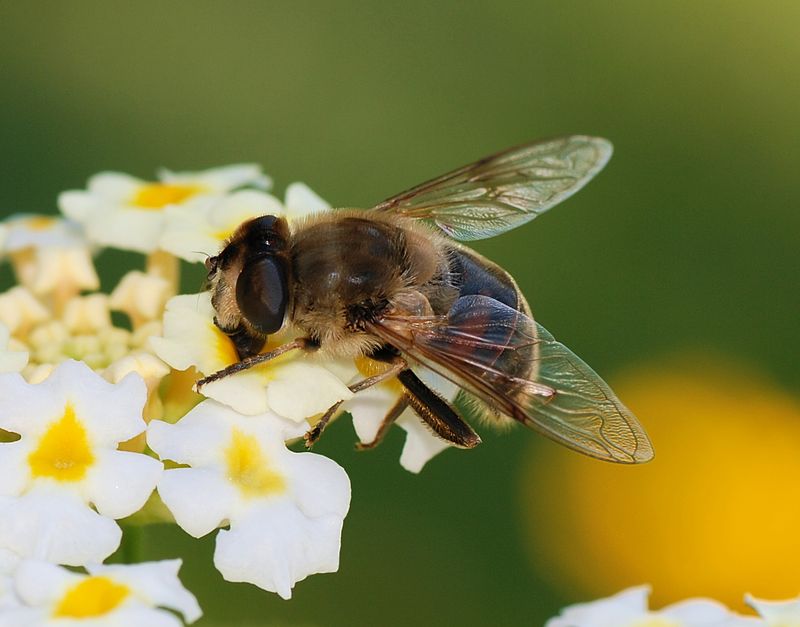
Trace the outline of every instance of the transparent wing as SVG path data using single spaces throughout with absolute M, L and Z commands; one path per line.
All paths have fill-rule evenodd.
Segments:
M 447 316 L 419 317 L 388 316 L 370 326 L 370 330 L 408 356 L 460 385 L 499 411 L 575 450 L 600 459 L 623 463 L 639 463 L 649 461 L 653 456 L 653 448 L 645 432 L 633 414 L 618 399 L 607 384 L 585 363 L 529 317 L 491 298 L 484 296 L 463 296 L 456 301 Z
M 612 155 L 612 144 L 605 139 L 586 136 L 570 136 L 523 145 L 485 158 L 408 190 L 377 205 L 373 210 L 394 212 L 404 216 L 430 221 L 454 239 L 467 241 L 492 237 L 526 223 L 578 191 L 602 169 Z

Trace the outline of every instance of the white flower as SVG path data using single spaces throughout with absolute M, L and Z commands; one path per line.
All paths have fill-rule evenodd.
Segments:
M 310 213 L 329 210 L 330 206 L 303 183 L 293 183 L 287 188 L 285 206 L 274 196 L 262 192 L 247 190 L 236 192 L 224 197 L 212 196 L 197 197 L 181 205 L 174 205 L 165 209 L 165 227 L 160 242 L 160 247 L 190 262 L 203 261 L 206 257 L 216 255 L 238 226 L 249 219 L 265 215 L 283 216 L 292 221 Z
M 201 390 L 202 394 L 230 406 L 243 414 L 260 414 L 270 409 L 281 416 L 298 422 L 326 410 L 340 400 L 352 398 L 353 394 L 340 378 L 316 359 L 299 351 L 294 351 L 271 361 L 205 385 Z M 151 337 L 151 345 L 159 357 L 175 369 L 182 370 L 193 366 L 204 375 L 209 375 L 239 361 L 235 348 L 231 340 L 213 324 L 214 312 L 208 293 L 175 296 L 167 304 L 164 320 L 164 338 Z M 270 337 L 270 349 L 290 338 L 280 334 Z
M 187 261 L 199 262 L 218 253 L 223 242 L 230 237 L 240 224 L 252 218 L 264 215 L 275 215 L 283 212 L 283 208 L 279 200 L 270 194 L 254 190 L 242 190 L 226 196 L 200 196 L 181 205 L 174 205 L 165 209 L 165 225 L 160 242 L 161 248 Z
M 162 607 L 179 612 L 189 624 L 203 615 L 194 596 L 184 588 L 178 578 L 181 560 L 174 560 L 127 565 L 101 565 L 88 567 L 89 574 L 76 573 L 52 564 L 29 560 L 20 564 L 14 577 L 14 586 L 21 604 L 0 613 L 0 627 L 71 627 L 79 625 L 105 627 L 180 627 L 184 622 Z
M 146 396 L 145 384 L 138 375 L 130 375 L 115 385 L 107 382 L 82 362 L 64 361 L 45 380 L 37 385 L 28 384 L 17 374 L 0 375 L 0 428 L 22 436 L 17 441 L 0 444 L 0 548 L 8 548 L 23 556 L 71 565 L 102 561 L 118 547 L 121 535 L 120 528 L 113 519 L 129 516 L 141 508 L 151 493 L 162 471 L 162 463 L 145 455 L 116 450 L 119 443 L 131 439 L 145 429 L 142 411 Z
M 588 603 L 578 604 L 564 608 L 559 617 L 548 620 L 545 627 L 741 627 L 762 624 L 758 619 L 738 616 L 716 601 L 705 599 L 692 599 L 671 605 L 659 611 L 649 611 L 648 606 L 648 598 L 650 590 L 648 586 L 641 586 L 625 590 L 611 597 Z
M 2 250 L 11 257 L 18 280 L 37 294 L 46 294 L 56 291 L 77 292 L 82 289 L 97 289 L 100 283 L 92 261 L 92 252 L 79 224 L 53 216 L 37 215 L 12 216 L 6 223 L 6 235 Z
M 273 414 L 245 416 L 207 399 L 194 408 L 175 425 L 153 420 L 148 429 L 148 445 L 162 457 L 190 467 L 166 470 L 158 486 L 159 494 L 182 528 L 196 538 L 205 535 L 222 525 L 231 525 L 218 533 L 214 560 L 217 568 L 227 580 L 249 582 L 288 599 L 295 583 L 314 573 L 335 572 L 338 568 L 342 524 L 350 503 L 350 483 L 345 471 L 329 458 L 311 453 L 294 453 L 285 448 L 284 440 L 298 436 L 309 426 L 282 420 Z
M 402 386 L 395 378 L 360 392 L 341 407 L 352 414 L 355 431 L 362 443 L 367 444 L 374 440 L 387 413 L 398 401 L 404 392 Z M 436 455 L 450 446 L 448 442 L 432 433 L 411 408 L 404 411 L 396 421 L 397 425 L 406 431 L 406 440 L 400 458 L 401 466 L 410 472 L 419 473 L 427 462 Z M 421 367 L 414 369 L 417 374 L 427 385 L 447 399 L 452 400 L 459 390 L 458 386 L 429 370 Z M 367 358 L 356 359 L 356 364 L 362 377 L 368 377 L 378 373 Z
M 765 625 L 769 627 L 800 627 L 800 597 L 793 599 L 782 601 L 768 601 L 756 598 L 748 594 L 745 597 L 745 602 L 757 612 L 765 621 Z
M 87 243 L 79 225 L 73 222 L 54 216 L 30 214 L 14 215 L 4 221 L 5 235 L 2 248 L 5 253 L 13 253 L 29 248 L 58 248 L 85 247 Z
M 258 166 L 245 164 L 222 167 L 194 173 L 175 173 L 165 170 L 159 172 L 159 182 L 147 182 L 122 173 L 106 172 L 95 175 L 88 181 L 88 189 L 63 192 L 59 197 L 59 206 L 64 214 L 83 225 L 90 240 L 101 245 L 142 252 L 151 252 L 157 249 L 163 225 L 164 208 L 171 205 L 179 205 L 201 195 L 220 195 L 244 186 L 268 188 L 270 181 Z

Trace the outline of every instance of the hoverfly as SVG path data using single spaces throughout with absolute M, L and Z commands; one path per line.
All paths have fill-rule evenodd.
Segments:
M 313 215 L 291 225 L 283 218 L 265 215 L 241 224 L 220 253 L 206 262 L 217 326 L 232 339 L 241 361 L 198 382 L 198 386 L 272 359 L 291 350 L 320 351 L 331 356 L 368 357 L 383 364 L 382 371 L 350 386 L 354 393 L 395 376 L 403 386 L 403 396 L 387 415 L 379 435 L 409 406 L 440 437 L 457 447 L 473 448 L 481 439 L 450 404 L 418 378 L 411 366 L 422 365 L 452 381 L 480 404 L 486 417 L 500 421 L 515 420 L 572 449 L 599 459 L 624 463 L 644 463 L 654 456 L 650 441 L 637 420 L 596 373 L 533 319 L 528 303 L 512 277 L 500 267 L 458 242 L 492 237 L 526 223 L 578 191 L 602 169 L 612 154 L 612 145 L 601 137 L 570 136 L 519 146 L 482 159 L 385 200 L 369 210 L 344 209 Z M 288 327 L 298 334 L 295 340 L 261 354 L 268 336 Z M 338 408 L 336 403 L 305 437 L 310 447 Z

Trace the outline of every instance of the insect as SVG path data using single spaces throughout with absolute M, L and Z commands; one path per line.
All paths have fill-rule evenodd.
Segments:
M 602 169 L 613 152 L 608 140 L 586 136 L 568 136 L 515 147 L 480 160 L 398 194 L 367 210 L 344 209 L 313 215 L 290 225 L 283 217 L 262 216 L 241 224 L 219 254 L 206 260 L 216 325 L 232 339 L 241 361 L 197 382 L 200 386 L 294 350 L 317 351 L 333 356 L 368 357 L 380 365 L 375 374 L 350 386 L 354 393 L 396 376 L 404 394 L 386 416 L 373 447 L 402 412 L 410 406 L 435 434 L 457 447 L 472 448 L 481 442 L 477 434 L 448 401 L 424 384 L 411 368 L 420 364 L 454 382 L 477 403 L 488 420 L 520 422 L 570 448 L 596 458 L 620 463 L 642 463 L 654 457 L 651 442 L 633 414 L 619 401 L 606 383 L 587 365 L 533 320 L 527 301 L 509 273 L 459 242 L 495 236 L 524 224 L 575 193 Z M 267 337 L 289 327 L 297 338 L 262 354 Z M 312 446 L 340 406 L 337 402 L 306 435 L 306 444 Z

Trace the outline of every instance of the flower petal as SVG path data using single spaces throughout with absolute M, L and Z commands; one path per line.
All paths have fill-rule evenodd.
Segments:
M 176 522 L 184 531 L 197 538 L 204 536 L 220 526 L 228 517 L 234 506 L 237 496 L 234 489 L 222 476 L 220 472 L 208 469 L 179 468 L 167 470 L 159 482 L 158 491 L 162 500 L 174 517 Z M 202 494 L 202 499 L 196 496 Z
M 769 601 L 757 598 L 749 594 L 745 594 L 745 602 L 757 612 L 761 618 L 766 619 L 768 625 L 791 627 L 800 625 L 800 598 L 795 598 L 782 601 Z
M 167 301 L 164 316 L 164 337 L 152 337 L 150 343 L 157 355 L 176 370 L 184 370 L 194 365 L 203 374 L 211 374 L 229 365 L 229 353 L 235 349 L 227 345 L 231 342 L 213 325 L 214 312 L 208 292 L 176 296 Z
M 29 467 L 27 463 L 27 457 L 31 452 L 30 444 L 21 440 L 7 443 L 0 443 L 0 495 L 7 496 L 19 496 L 27 486 L 30 479 Z
M 118 582 L 126 584 L 151 605 L 172 609 L 182 614 L 187 622 L 194 622 L 203 615 L 195 597 L 181 584 L 178 575 L 182 562 L 178 559 L 136 564 L 96 565 L 86 568 L 91 575 L 107 576 Z M 139 625 L 152 624 L 148 622 Z
M 141 509 L 155 488 L 163 469 L 162 463 L 144 454 L 114 450 L 101 452 L 92 468 L 84 488 L 85 497 L 94 504 L 101 515 L 117 519 L 128 516 Z
M 82 579 L 81 575 L 54 564 L 44 561 L 27 559 L 21 562 L 15 574 L 16 588 L 21 599 L 28 606 L 42 606 L 51 604 L 63 595 L 68 588 Z
M 266 397 L 270 408 L 278 414 L 292 420 L 299 421 L 323 412 L 339 401 L 352 398 L 353 394 L 343 382 L 322 366 L 301 360 L 294 360 L 284 364 L 276 364 L 271 373 L 274 378 L 270 381 L 266 391 Z
M 109 302 L 111 309 L 125 312 L 134 321 L 154 319 L 162 315 L 165 305 L 172 293 L 172 287 L 169 281 L 162 277 L 138 271 L 131 271 L 124 275 L 110 295 Z
M 72 403 L 77 416 L 90 429 L 92 440 L 98 445 L 110 445 L 125 441 L 143 432 L 146 426 L 141 416 L 147 395 L 146 387 L 141 377 L 136 373 L 131 373 L 114 385 L 108 382 L 82 362 L 68 360 L 61 363 L 46 380 L 35 386 L 28 386 L 23 397 L 12 400 L 21 406 L 24 400 L 26 406 L 37 404 L 37 399 L 45 398 L 57 409 L 49 411 L 51 419 L 62 414 L 66 402 Z M 21 413 L 19 409 L 11 410 L 6 404 L 7 399 L 0 384 L 0 417 L 7 413 L 13 415 Z M 34 411 L 26 407 L 25 416 L 35 416 Z M 5 379 L 0 379 L 1 385 Z
M 581 603 L 569 606 L 562 610 L 559 617 L 551 618 L 544 627 L 615 627 L 619 625 L 635 624 L 635 620 L 644 620 L 648 615 L 648 599 L 650 592 L 649 586 L 639 586 L 627 589 L 613 596 L 588 603 Z
M 396 422 L 407 432 L 406 439 L 400 458 L 400 463 L 403 468 L 412 473 L 419 473 L 427 462 L 439 453 L 451 446 L 448 442 L 433 434 L 413 412 L 405 412 Z
M 164 216 L 162 212 L 121 206 L 112 211 L 92 211 L 85 223 L 86 232 L 90 240 L 101 245 L 144 253 L 150 253 L 157 249 L 160 235 L 163 229 Z
M 737 616 L 721 603 L 710 599 L 695 598 L 686 600 L 669 606 L 653 614 L 676 622 L 677 624 L 695 627 L 744 627 L 748 625 L 764 624 L 754 617 Z
M 352 414 L 354 428 L 359 439 L 363 443 L 370 443 L 374 441 L 384 418 L 389 410 L 399 399 L 399 395 L 393 387 L 385 385 L 377 385 L 356 394 L 343 408 Z
M 184 623 L 179 618 L 167 611 L 153 608 L 143 607 L 122 607 L 113 613 L 113 627 L 183 627 Z M 105 624 L 96 624 L 98 627 L 105 626 Z
M 30 282 L 27 286 L 36 294 L 43 295 L 68 286 L 72 287 L 76 292 L 81 289 L 95 290 L 100 287 L 100 282 L 92 261 L 91 253 L 88 248 L 75 248 L 58 249 L 36 249 L 34 261 L 35 265 L 30 277 Z
M 9 548 L 20 555 L 68 565 L 77 566 L 92 562 L 101 562 L 118 548 L 121 537 L 121 529 L 113 520 L 99 515 L 86 505 L 77 494 L 53 489 L 37 488 L 20 497 L 0 497 L 0 546 Z
M 291 480 L 292 497 L 307 518 L 316 518 L 328 515 L 334 515 L 344 519 L 349 509 L 351 494 L 350 480 L 344 469 L 334 461 L 324 456 L 312 453 L 300 453 L 290 452 L 282 462 Z
M 342 519 L 336 516 L 329 516 L 313 519 L 306 518 L 299 509 L 283 501 L 273 501 L 251 510 L 246 519 L 236 521 L 229 531 L 221 530 L 217 537 L 214 563 L 225 579 L 234 582 L 249 582 L 269 591 L 276 592 L 284 599 L 291 599 L 291 590 L 295 583 L 314 573 L 335 572 L 338 568 Z
M 226 192 L 242 186 L 251 186 L 263 189 L 269 189 L 272 183 L 271 178 L 264 174 L 260 165 L 256 164 L 235 164 L 194 172 L 175 172 L 165 169 L 161 169 L 158 174 L 160 180 L 167 183 L 204 184 L 211 192 Z
M 199 262 L 210 256 L 218 254 L 224 243 L 243 222 L 262 215 L 283 215 L 284 211 L 283 207 L 278 199 L 261 191 L 251 190 L 241 190 L 225 196 L 205 196 L 190 200 L 184 204 L 167 207 L 165 211 L 165 226 L 160 243 L 161 247 L 181 258 L 191 262 Z
M 331 206 L 304 183 L 300 182 L 295 182 L 290 184 L 287 188 L 285 196 L 285 201 L 287 216 L 292 220 L 296 220 L 311 214 L 330 210 Z

